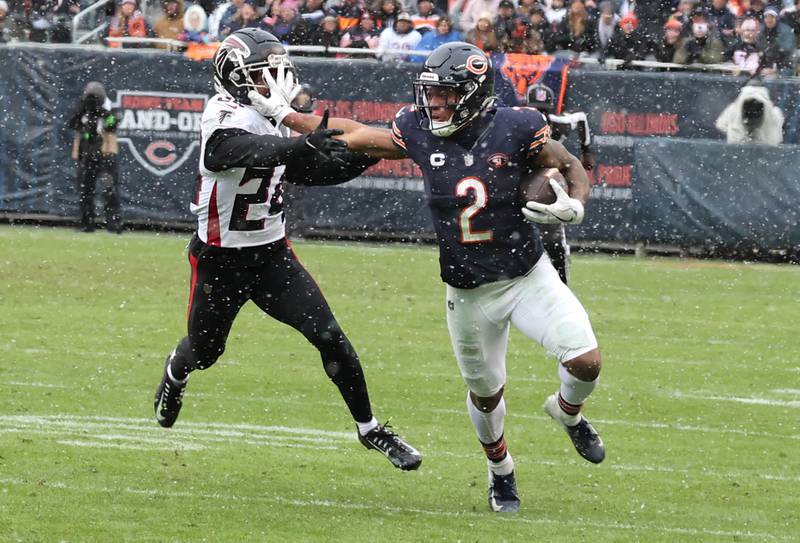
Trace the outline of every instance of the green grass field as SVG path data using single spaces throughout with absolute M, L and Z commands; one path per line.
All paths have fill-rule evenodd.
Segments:
M 324 374 L 317 353 L 297 333 L 247 306 L 235 323 L 225 355 L 212 369 L 192 375 L 181 417 L 173 430 L 162 429 L 153 421 L 152 400 L 166 354 L 184 332 L 187 295 L 186 235 L 78 233 L 72 230 L 0 226 L 0 541 L 593 541 L 800 541 L 800 268 L 658 258 L 583 256 L 574 259 L 573 287 L 591 315 L 604 355 L 603 377 L 586 410 L 607 444 L 607 461 L 596 467 L 580 460 L 563 432 L 541 410 L 541 403 L 557 386 L 556 361 L 514 331 L 508 358 L 506 437 L 515 458 L 523 511 L 503 518 L 487 511 L 485 462 L 464 407 L 465 391 L 453 359 L 444 318 L 444 297 L 435 248 L 327 243 L 296 243 L 297 253 L 317 279 L 363 360 L 377 417 L 387 419 L 426 456 L 420 471 L 404 474 L 359 445 L 344 404 Z

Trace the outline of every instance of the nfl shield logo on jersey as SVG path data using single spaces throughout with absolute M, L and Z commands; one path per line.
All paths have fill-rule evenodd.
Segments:
M 463 156 L 464 160 L 465 166 L 469 167 L 473 165 L 474 161 L 474 157 L 472 153 L 468 153 Z

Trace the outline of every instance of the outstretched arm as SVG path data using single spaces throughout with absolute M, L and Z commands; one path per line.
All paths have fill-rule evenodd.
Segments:
M 328 124 L 329 128 L 342 130 L 344 134 L 337 138 L 346 142 L 350 151 L 366 153 L 375 158 L 400 159 L 407 157 L 407 153 L 393 142 L 390 130 L 372 127 L 360 123 L 349 119 L 339 118 L 330 118 Z M 293 112 L 284 117 L 282 124 L 299 133 L 308 133 L 319 125 L 322 118 L 316 115 Z
M 247 93 L 252 105 L 263 115 L 301 134 L 308 134 L 316 129 L 323 121 L 323 117 L 297 112 L 290 107 L 294 96 L 299 92 L 300 88 L 291 72 L 287 74 L 281 65 L 275 78 L 267 71 L 264 76 L 270 89 L 270 95 L 265 97 L 254 91 Z M 408 155 L 393 142 L 390 130 L 373 128 L 351 120 L 339 118 L 330 119 L 326 127 L 333 130 L 341 130 L 342 134 L 338 139 L 344 141 L 350 151 L 366 153 L 375 158 L 401 159 Z

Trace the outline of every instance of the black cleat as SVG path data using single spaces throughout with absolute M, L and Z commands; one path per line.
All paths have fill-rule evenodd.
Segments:
M 567 425 L 564 419 L 570 416 L 561 410 L 558 404 L 557 393 L 547 398 L 544 404 L 544 408 L 545 412 L 562 425 L 569 436 L 575 448 L 579 455 L 588 461 L 597 464 L 601 463 L 604 459 L 605 455 L 605 448 L 602 440 L 589 421 L 581 414 L 578 415 L 579 421 L 576 425 Z
M 520 500 L 517 491 L 515 479 L 515 475 L 513 471 L 508 475 L 498 475 L 489 470 L 489 477 L 488 502 L 491 510 L 500 513 L 515 513 L 519 511 L 520 505 Z
M 180 382 L 174 380 L 169 376 L 168 371 L 169 364 L 174 352 L 167 357 L 161 382 L 156 392 L 154 404 L 154 408 L 157 421 L 163 427 L 172 427 L 177 420 L 182 404 L 182 398 L 188 382 L 188 378 Z
M 388 423 L 382 426 L 378 426 L 363 436 L 358 431 L 358 440 L 368 449 L 373 449 L 378 451 L 388 458 L 393 465 L 401 470 L 408 471 L 417 469 L 420 465 L 422 461 L 422 457 L 418 451 L 389 429 Z

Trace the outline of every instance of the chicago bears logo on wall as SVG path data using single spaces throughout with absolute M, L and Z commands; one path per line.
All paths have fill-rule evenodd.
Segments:
M 117 132 L 119 142 L 125 144 L 138 163 L 147 170 L 157 176 L 164 176 L 175 170 L 185 163 L 200 144 L 200 136 L 202 116 L 208 97 L 201 94 L 180 94 L 160 92 L 136 91 L 118 91 L 116 102 L 112 105 L 119 111 L 120 119 Z

